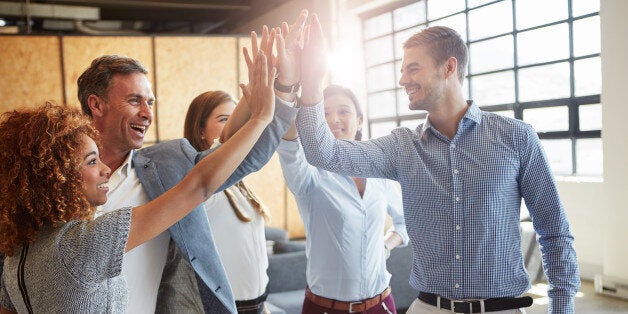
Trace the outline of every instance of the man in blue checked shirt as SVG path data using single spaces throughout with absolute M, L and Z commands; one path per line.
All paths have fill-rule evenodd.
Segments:
M 415 129 L 397 128 L 387 136 L 363 142 L 336 140 L 330 131 L 323 116 L 324 40 L 318 19 L 314 16 L 310 21 L 309 33 L 301 56 L 302 107 L 297 118 L 298 130 L 308 161 L 317 167 L 350 176 L 396 179 L 401 185 L 407 230 L 414 249 L 410 284 L 421 291 L 407 313 L 447 312 L 468 313 L 520 313 L 533 302 L 529 297 L 519 297 L 531 288 L 520 247 L 519 221 L 521 200 L 525 200 L 539 238 L 545 272 L 549 281 L 550 313 L 574 313 L 574 295 L 580 286 L 576 255 L 572 245 L 573 240 L 551 171 L 536 133 L 531 126 L 521 121 L 481 111 L 477 103 L 463 99 L 462 85 L 467 65 L 467 47 L 457 32 L 446 27 L 430 27 L 414 35 L 405 42 L 400 84 L 408 94 L 410 110 L 427 110 L 429 118 Z

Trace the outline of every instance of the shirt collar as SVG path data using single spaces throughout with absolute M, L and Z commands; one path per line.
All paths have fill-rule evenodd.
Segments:
M 467 104 L 469 105 L 469 108 L 465 114 L 463 118 L 464 119 L 468 119 L 473 121 L 477 123 L 477 124 L 481 124 L 482 116 L 482 112 L 479 107 L 477 103 L 472 100 L 467 100 Z
M 482 112 L 477 104 L 477 103 L 472 100 L 467 100 L 467 104 L 469 107 L 462 119 L 463 121 L 466 120 L 470 120 L 476 122 L 477 124 L 481 124 L 482 116 Z M 429 115 L 428 115 L 422 127 L 422 132 L 425 133 L 428 129 L 432 128 L 432 125 L 429 119 Z
M 123 163 L 120 167 L 118 171 L 126 176 L 128 176 L 133 169 L 133 165 L 132 160 L 134 152 L 134 150 L 131 150 Z

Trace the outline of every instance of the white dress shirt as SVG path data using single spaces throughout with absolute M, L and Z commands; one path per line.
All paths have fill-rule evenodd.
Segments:
M 402 208 L 401 196 L 392 181 L 381 179 L 368 179 L 363 196 L 361 196 L 352 178 L 319 169 L 308 164 L 299 141 L 282 141 L 278 148 L 281 165 L 288 186 L 295 196 L 306 229 L 307 282 L 310 289 L 314 294 L 328 298 L 344 301 L 356 301 L 370 298 L 382 292 L 389 284 L 391 275 L 386 269 L 386 254 L 384 246 L 384 228 L 387 213 L 393 218 L 393 230 L 401 236 L 404 246 L 408 241 Z
M 126 281 L 129 293 L 127 313 L 155 313 L 157 296 L 163 270 L 165 264 L 170 236 L 167 231 L 162 234 L 124 254 L 123 267 L 122 271 Z M 131 160 L 133 152 L 131 152 L 124 163 L 112 173 L 108 183 L 109 189 L 107 203 L 97 208 L 96 216 L 128 206 L 134 207 L 145 204 L 150 201 L 133 169 Z
M 268 280 L 266 270 L 268 266 L 268 261 L 263 218 L 250 204 L 237 187 L 233 186 L 227 189 L 234 194 L 233 200 L 243 214 L 253 220 L 249 222 L 242 222 L 235 214 L 224 192 L 215 194 L 203 204 L 208 217 L 215 243 L 229 280 L 235 299 L 239 301 L 255 299 L 264 293 Z
M 239 301 L 252 300 L 257 298 L 263 294 L 269 279 L 266 271 L 268 267 L 268 260 L 263 216 L 255 210 L 237 186 L 231 186 L 224 192 L 214 194 L 208 200 L 203 203 L 211 229 L 215 244 L 226 272 L 235 300 Z M 225 193 L 231 193 L 234 201 L 241 213 L 250 218 L 250 222 L 242 222 L 236 215 Z M 215 139 L 210 148 L 214 149 L 221 145 L 219 139 Z

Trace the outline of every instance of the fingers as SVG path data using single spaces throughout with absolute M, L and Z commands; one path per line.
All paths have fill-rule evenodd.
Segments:
M 245 47 L 243 47 L 243 53 L 247 66 L 247 67 L 249 70 L 250 71 L 253 67 L 253 62 L 250 56 L 249 55 L 248 49 Z
M 301 32 L 301 31 L 303 28 L 308 17 L 308 10 L 305 9 L 301 11 L 295 23 L 290 26 L 290 31 L 294 31 Z
M 260 87 L 266 86 L 267 77 L 268 73 L 268 68 L 267 59 L 263 51 L 259 50 L 254 61 L 254 71 L 249 73 L 250 87 L 252 93 L 256 93 Z
M 270 70 L 270 74 L 268 78 L 268 85 L 266 86 L 274 86 L 274 82 L 276 78 L 277 70 L 278 69 L 274 67 Z
M 284 59 L 286 56 L 285 44 L 285 40 L 282 33 L 278 33 L 276 36 L 276 40 L 277 58 L 280 59 Z
M 283 35 L 287 35 L 288 34 L 290 30 L 289 26 L 287 22 L 282 22 L 281 28 L 282 32 Z
M 323 34 L 322 27 L 319 20 L 317 16 L 317 14 L 313 14 L 310 18 L 309 27 L 310 28 L 309 33 L 310 40 L 314 40 L 318 43 L 322 43 L 323 41 Z
M 263 50 L 267 49 L 267 46 L 269 38 L 269 31 L 267 26 L 265 25 L 264 24 L 262 32 L 262 36 L 260 44 L 261 49 Z
M 251 42 L 252 52 L 256 54 L 259 49 L 258 48 L 258 44 L 257 35 L 255 31 L 252 31 L 251 34 Z
M 243 96 L 247 103 L 251 101 L 250 100 L 251 95 L 250 91 L 248 87 L 248 85 L 241 83 L 239 85 L 242 91 Z
M 264 52 L 260 50 L 260 54 L 258 56 L 260 62 L 259 62 L 257 67 L 259 72 L 258 71 L 259 74 L 257 75 L 258 79 L 258 83 L 260 86 L 267 87 L 268 67 L 267 58 Z

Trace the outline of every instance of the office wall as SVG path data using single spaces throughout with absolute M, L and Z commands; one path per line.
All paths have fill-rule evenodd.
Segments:
M 601 26 L 602 84 L 603 128 L 602 132 L 604 148 L 604 195 L 605 201 L 604 230 L 604 237 L 601 243 L 604 249 L 603 260 L 604 274 L 628 280 L 628 250 L 626 250 L 628 237 L 628 203 L 625 198 L 628 191 L 628 167 L 627 163 L 628 149 L 627 141 L 628 127 L 626 120 L 628 116 L 628 107 L 626 103 L 626 73 L 628 73 L 628 42 L 626 42 L 626 29 L 628 29 L 628 1 L 601 0 Z M 599 196 L 592 196 L 599 199 Z
M 125 55 L 139 60 L 149 71 L 148 77 L 152 85 L 157 101 L 154 107 L 154 119 L 144 144 L 150 145 L 156 142 L 182 137 L 185 114 L 192 99 L 202 92 L 210 90 L 223 90 L 239 98 L 240 94 L 238 83 L 248 81 L 246 65 L 242 58 L 241 46 L 250 46 L 250 39 L 240 36 L 25 36 L 0 35 L 0 113 L 24 106 L 35 106 L 49 99 L 61 104 L 79 107 L 76 82 L 79 76 L 95 57 L 105 54 Z M 276 155 L 262 170 L 247 177 L 246 181 L 271 211 L 272 220 L 269 225 L 288 229 L 292 237 L 304 237 L 304 232 L 296 206 L 287 207 L 290 203 Z
M 0 37 L 0 112 L 24 106 L 30 106 L 50 100 L 63 104 L 62 68 L 60 62 L 60 39 L 56 37 L 36 36 L 37 37 L 16 36 L 12 37 Z M 57 62 L 43 62 L 43 60 L 57 60 Z

